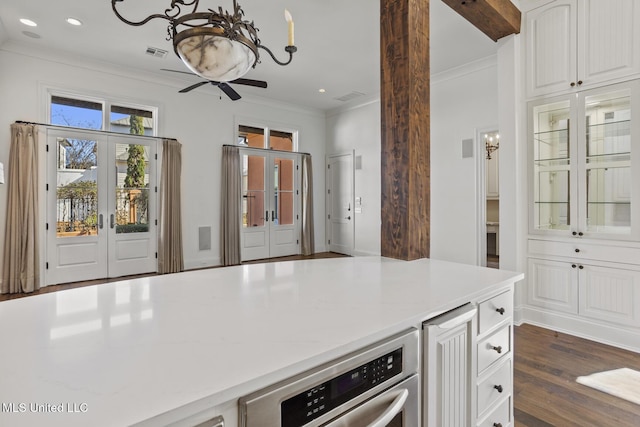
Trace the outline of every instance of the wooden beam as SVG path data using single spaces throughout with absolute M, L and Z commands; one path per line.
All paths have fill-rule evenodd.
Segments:
M 511 34 L 516 34 L 520 33 L 521 13 L 519 9 L 509 0 L 441 0 L 444 2 L 494 41 Z
M 429 0 L 381 0 L 381 136 L 382 140 L 381 159 L 381 256 L 407 260 L 429 257 L 430 243 L 430 106 L 429 25 Z

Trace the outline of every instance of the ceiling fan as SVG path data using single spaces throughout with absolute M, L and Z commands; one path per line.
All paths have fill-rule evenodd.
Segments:
M 232 100 L 235 101 L 241 99 L 241 96 L 228 83 L 239 84 L 262 88 L 267 88 L 267 82 L 258 80 L 239 78 L 228 82 L 221 82 L 210 80 L 202 81 L 187 87 L 179 91 L 179 93 L 186 93 L 192 90 L 207 84 L 211 84 L 218 87 L 222 91 Z M 164 71 L 193 75 L 193 73 L 176 70 L 166 69 L 161 69 Z

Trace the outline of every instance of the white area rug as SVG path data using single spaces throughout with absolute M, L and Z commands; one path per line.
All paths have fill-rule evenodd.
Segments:
M 618 397 L 640 405 L 640 371 L 633 370 L 628 368 L 623 368 L 614 370 L 595 373 L 587 376 L 579 376 L 576 381 L 579 383 Z

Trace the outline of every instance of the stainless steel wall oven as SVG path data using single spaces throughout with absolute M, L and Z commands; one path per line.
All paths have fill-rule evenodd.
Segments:
M 419 359 L 419 332 L 413 328 L 385 340 L 242 398 L 239 402 L 239 417 L 241 427 L 414 427 L 420 425 L 420 381 L 418 373 Z

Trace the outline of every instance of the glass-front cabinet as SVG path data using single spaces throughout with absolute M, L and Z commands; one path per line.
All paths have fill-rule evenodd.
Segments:
M 638 207 L 640 190 L 640 167 L 631 161 L 640 154 L 638 124 L 638 82 L 632 82 L 529 103 L 530 232 L 536 234 L 565 235 L 569 236 L 637 240 L 640 236 L 640 211 Z

